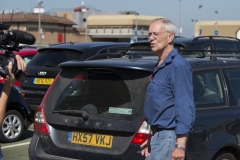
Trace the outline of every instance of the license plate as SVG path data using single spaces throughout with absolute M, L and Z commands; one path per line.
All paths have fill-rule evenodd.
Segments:
M 49 85 L 51 85 L 54 80 L 53 78 L 35 78 L 33 82 L 35 84 Z
M 95 146 L 99 147 L 112 148 L 112 144 L 113 136 L 109 135 L 100 134 L 96 134 L 84 132 L 80 132 L 72 131 L 74 132 L 69 132 L 68 137 L 68 142 L 78 144 L 86 145 Z

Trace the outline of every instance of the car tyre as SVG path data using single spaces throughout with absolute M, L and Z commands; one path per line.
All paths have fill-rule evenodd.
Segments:
M 236 160 L 235 156 L 231 153 L 227 151 L 222 151 L 218 153 L 214 156 L 213 160 Z
M 24 121 L 22 116 L 18 111 L 14 110 L 11 110 L 7 111 L 4 118 L 3 123 L 0 129 L 0 141 L 3 142 L 14 142 L 18 140 L 19 140 L 23 133 L 24 129 Z

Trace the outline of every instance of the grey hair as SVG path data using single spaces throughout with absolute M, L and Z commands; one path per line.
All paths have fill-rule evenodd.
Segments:
M 156 18 L 158 19 L 154 19 L 151 23 L 151 24 L 156 21 L 161 21 L 162 23 L 165 27 L 167 32 L 173 33 L 175 37 L 176 31 L 177 33 L 177 28 L 176 27 L 169 19 L 163 18 Z

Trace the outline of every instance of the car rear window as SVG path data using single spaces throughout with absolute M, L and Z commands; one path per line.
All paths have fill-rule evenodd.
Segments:
M 55 66 L 61 63 L 66 61 L 77 60 L 81 60 L 83 54 L 80 52 L 73 51 L 67 50 L 45 50 L 37 53 L 29 63 L 29 65 L 40 66 L 52 65 Z
M 51 92 L 46 102 L 46 111 L 49 112 L 67 110 L 80 110 L 85 111 L 89 114 L 92 114 L 100 118 L 132 120 L 137 121 L 142 121 L 143 117 L 143 108 L 146 92 L 147 86 L 149 79 L 149 73 L 144 71 L 130 70 L 108 70 L 86 69 L 76 69 L 65 69 L 61 72 L 60 77 L 55 83 Z

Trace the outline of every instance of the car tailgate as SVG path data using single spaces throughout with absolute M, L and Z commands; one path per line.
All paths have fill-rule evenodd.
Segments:
M 75 68 L 67 68 L 61 72 L 60 77 L 54 85 L 45 103 L 45 113 L 46 121 L 49 127 L 50 135 L 44 144 L 48 141 L 51 145 L 46 146 L 45 151 L 50 154 L 63 154 L 67 152 L 73 159 L 78 157 L 81 155 L 76 155 L 77 151 L 87 151 L 87 152 L 117 155 L 123 154 L 128 148 L 135 134 L 138 130 L 143 120 L 143 108 L 147 85 L 149 80 L 149 73 L 145 71 L 114 69 L 95 69 L 89 68 L 85 69 Z M 55 153 L 56 147 L 58 151 Z

